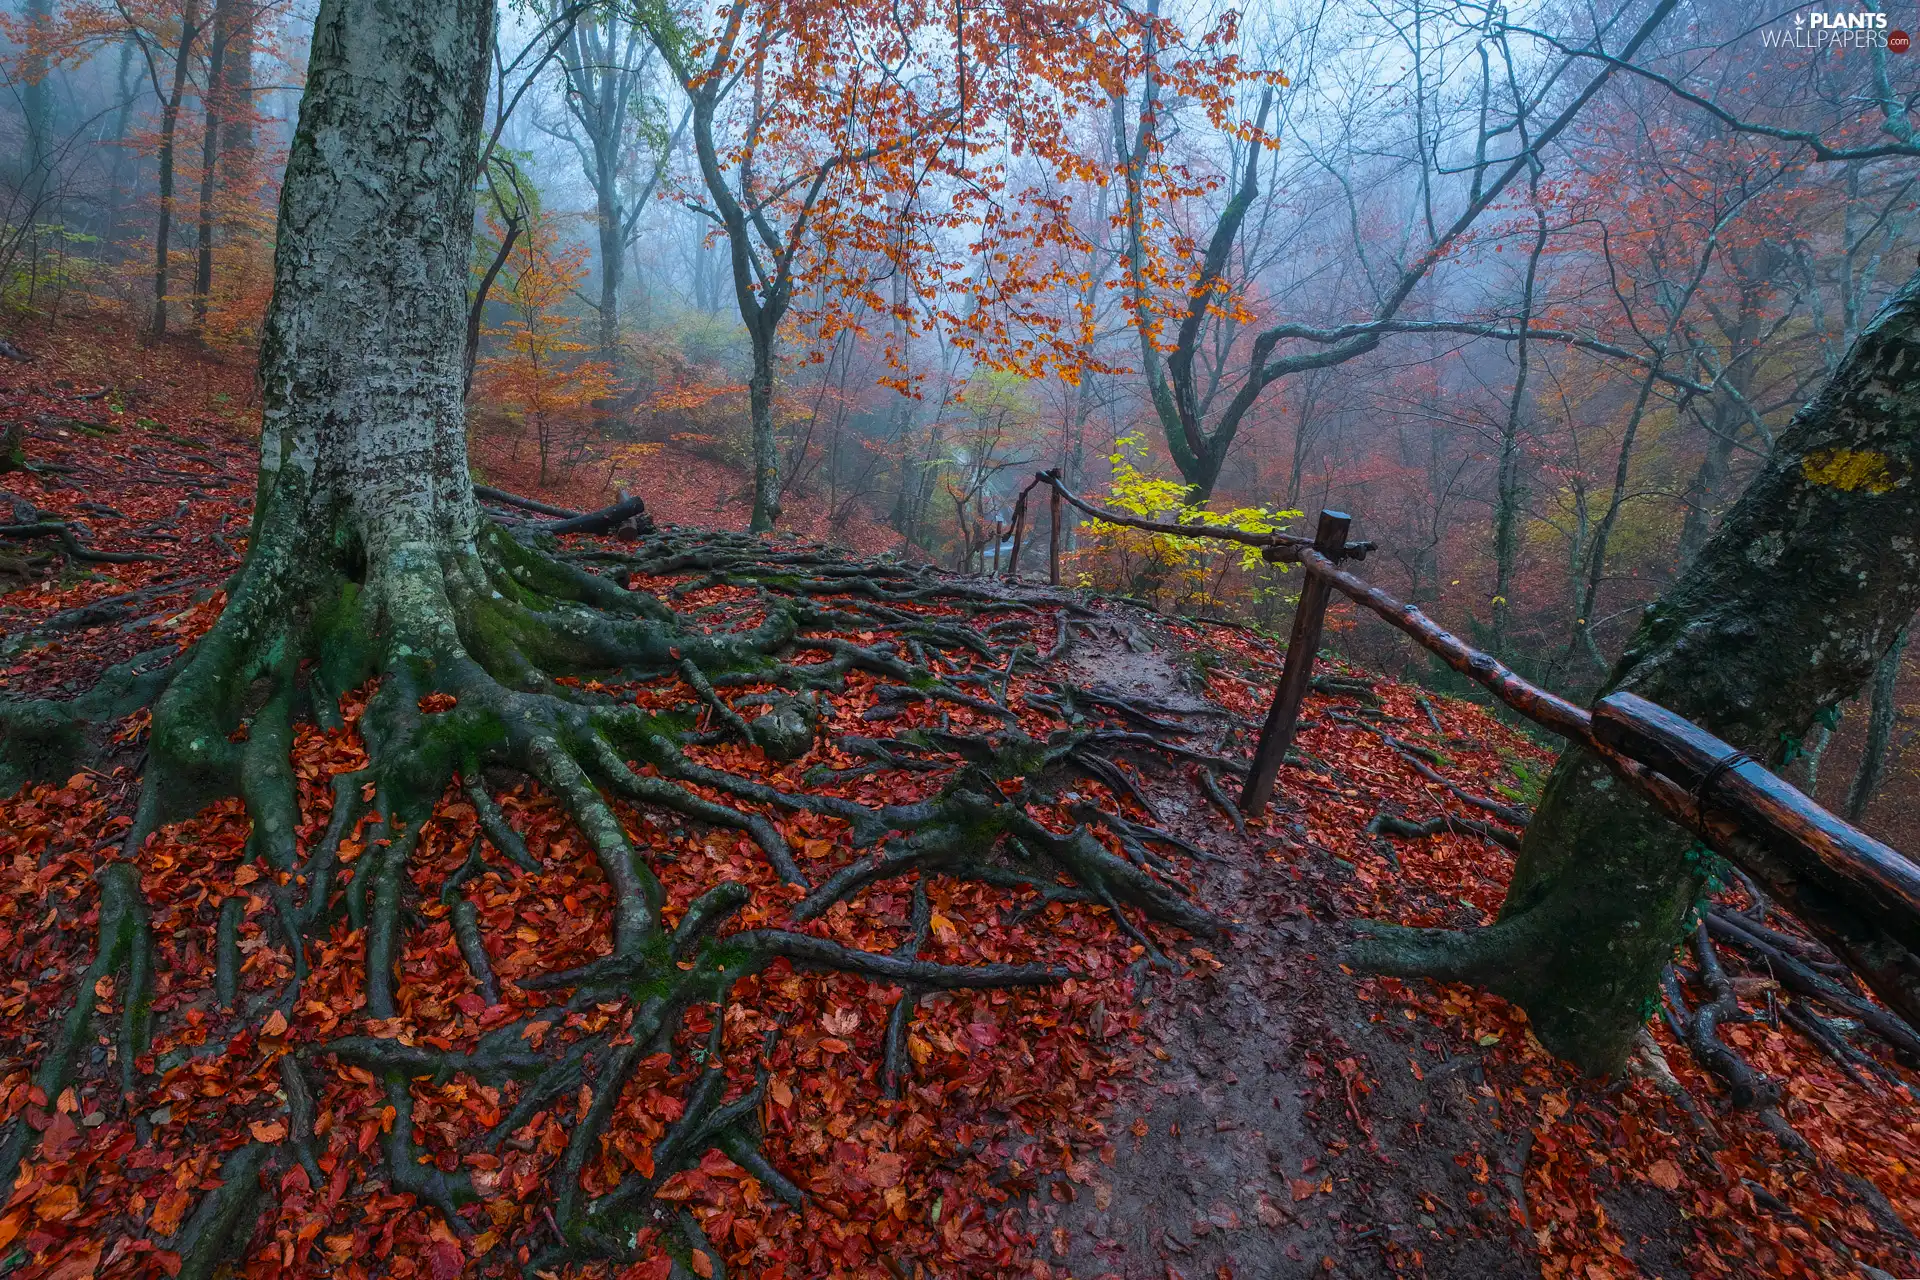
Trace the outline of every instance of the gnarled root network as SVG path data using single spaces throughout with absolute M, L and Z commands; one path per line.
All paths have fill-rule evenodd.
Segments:
M 1103 906 L 1155 962 L 1152 923 L 1210 935 L 1223 926 L 1179 884 L 1174 856 L 1201 852 L 1162 829 L 1138 783 L 1102 749 L 1165 753 L 1220 769 L 1237 765 L 1169 740 L 1181 726 L 1133 712 L 1130 731 L 1099 727 L 1100 700 L 1039 678 L 1071 633 L 1035 603 L 913 570 L 727 535 L 656 535 L 623 550 L 532 548 L 489 525 L 471 549 L 437 555 L 401 548 L 371 566 L 304 553 L 269 526 L 216 625 L 168 674 L 153 722 L 150 769 L 123 860 L 102 868 L 98 951 L 35 1080 L 49 1098 L 65 1087 L 93 1021 L 96 983 L 120 975 L 117 1055 L 127 1099 L 189 1057 L 246 1035 L 281 1034 L 300 1014 L 321 949 L 363 942 L 362 1026 L 281 1056 L 285 1122 L 226 1154 L 216 1179 L 169 1241 L 186 1277 L 209 1276 L 247 1243 L 266 1201 L 293 1178 L 317 1189 L 315 1077 L 351 1068 L 386 1097 L 380 1145 L 388 1188 L 437 1207 L 456 1234 L 469 1235 L 486 1174 L 426 1157 L 415 1118 L 415 1084 L 459 1079 L 499 1092 L 505 1113 L 480 1145 L 494 1151 L 545 1111 L 566 1126 L 565 1146 L 548 1174 L 543 1224 L 522 1261 L 536 1270 L 583 1258 L 627 1262 L 665 1250 L 679 1274 L 718 1264 L 696 1221 L 656 1193 L 718 1150 L 790 1205 L 804 1196 L 763 1154 L 759 1124 L 772 1038 L 730 1044 L 725 1016 L 737 985 L 775 964 L 859 976 L 900 989 L 885 1036 L 884 1083 L 896 1095 L 912 1077 L 907 1032 L 928 992 L 1057 983 L 1066 971 L 1038 964 L 944 964 L 927 960 L 929 883 L 937 877 L 978 880 L 1024 900 L 1009 916 L 1031 917 L 1062 901 Z M 270 929 L 291 970 L 272 990 L 247 990 L 237 898 L 226 899 L 213 932 L 215 1031 L 204 1046 L 148 1058 L 153 955 L 137 869 L 146 838 L 225 794 L 243 800 Z M 529 779 L 562 806 L 596 861 L 611 905 L 606 953 L 588 964 L 502 983 L 474 888 L 488 875 L 539 873 L 542 863 L 495 796 L 504 779 Z M 519 1012 L 460 1048 L 413 1037 L 400 961 L 420 924 L 422 835 L 450 796 L 473 810 L 465 860 L 433 890 L 484 1006 L 511 995 Z M 655 849 L 631 836 L 636 812 L 742 833 L 799 896 L 786 927 L 736 927 L 755 891 L 732 880 L 712 886 L 672 920 Z M 338 729 L 343 699 L 371 688 L 358 722 L 367 765 L 334 778 L 329 819 L 306 839 L 291 753 L 302 720 Z M 808 923 L 888 877 L 914 877 L 914 919 L 894 952 L 856 950 L 808 931 Z M 659 1054 L 693 1067 L 678 1116 L 643 1161 L 628 1158 L 612 1134 L 628 1086 Z M 841 733 L 838 754 L 866 765 L 815 768 L 803 793 L 742 773 L 742 759 L 788 760 L 809 751 L 817 725 L 847 698 L 868 722 L 904 724 L 886 738 Z M 798 821 L 855 851 L 810 869 L 787 834 Z M 918 784 L 919 800 L 874 804 L 844 794 L 878 772 Z M 0 1143 L 8 1185 L 37 1135 L 18 1122 Z M 669 590 L 629 589 L 694 574 Z

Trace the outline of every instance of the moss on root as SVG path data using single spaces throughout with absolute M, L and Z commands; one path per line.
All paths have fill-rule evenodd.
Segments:
M 1624 1068 L 1639 1030 L 1653 1013 L 1649 993 L 1657 991 L 1661 974 L 1692 927 L 1695 906 L 1706 885 L 1700 870 L 1683 855 L 1690 839 L 1621 788 L 1602 763 L 1585 752 L 1569 751 L 1552 773 L 1540 812 L 1526 831 L 1506 901 L 1495 924 L 1478 930 L 1403 929 L 1373 923 L 1346 953 L 1347 963 L 1364 971 L 1478 984 L 1523 1006 L 1541 1043 L 1594 1077 L 1609 1077 Z
M 794 918 L 810 919 L 886 876 L 916 876 L 916 938 L 925 941 L 927 876 L 946 873 L 1035 893 L 1035 911 L 1059 900 L 1101 904 L 1158 960 L 1145 920 L 1212 934 L 1221 923 L 1139 858 L 1115 855 L 1083 826 L 1061 835 L 1027 812 L 1065 778 L 1104 776 L 1084 727 L 1032 739 L 1004 702 L 1014 667 L 1043 665 L 1032 645 L 1005 647 L 963 621 L 927 619 L 892 607 L 941 591 L 901 567 L 850 565 L 818 552 L 774 552 L 757 539 L 655 537 L 637 547 L 620 568 L 652 573 L 677 563 L 759 590 L 765 618 L 747 630 L 706 633 L 658 599 L 486 525 L 474 543 L 430 553 L 413 543 L 370 565 L 352 540 L 309 537 L 279 501 L 262 510 L 254 550 L 222 616 L 190 655 L 138 688 L 156 703 L 149 770 L 126 849 L 219 796 L 239 796 L 252 825 L 246 853 L 271 869 L 272 922 L 293 963 L 282 990 L 243 999 L 237 900 L 220 907 L 214 997 L 240 1021 L 298 1007 L 307 953 L 342 912 L 365 934 L 364 1012 L 377 1021 L 400 1013 L 398 961 L 409 939 L 420 832 L 452 785 L 466 790 L 484 836 L 438 891 L 479 990 L 495 992 L 478 910 L 462 889 L 494 849 L 525 870 L 539 866 L 489 793 L 489 777 L 527 776 L 560 802 L 594 855 L 611 894 L 611 953 L 584 968 L 520 980 L 521 988 L 565 992 L 565 1010 L 625 1008 L 613 1027 L 562 1047 L 529 1045 L 524 1022 L 492 1030 L 466 1053 L 350 1034 L 316 1050 L 373 1071 L 392 1111 L 382 1144 L 390 1185 L 440 1209 L 458 1232 L 474 1189 L 465 1176 L 423 1164 L 413 1130 L 411 1082 L 461 1073 L 482 1081 L 520 1080 L 520 1095 L 488 1141 L 492 1146 L 562 1095 L 587 1089 L 551 1183 L 551 1236 L 530 1267 L 590 1259 L 633 1262 L 635 1233 L 652 1228 L 682 1269 L 706 1245 L 697 1224 L 654 1196 L 668 1178 L 720 1150 L 796 1207 L 803 1194 L 760 1153 L 759 1089 L 726 1097 L 721 1017 L 679 1119 L 653 1147 L 653 1169 L 590 1190 L 585 1176 L 638 1062 L 673 1045 L 692 1009 L 726 1005 L 736 984 L 774 962 L 861 975 L 902 989 L 887 1031 L 889 1089 L 912 1072 L 901 1046 L 925 991 L 1048 984 L 1068 975 L 1036 965 L 942 965 L 918 959 L 919 942 L 886 956 L 774 927 L 722 934 L 751 895 L 737 883 L 711 888 L 669 929 L 663 887 L 614 808 L 614 799 L 749 835 L 782 879 L 807 886 L 772 812 L 847 823 L 854 844 L 879 851 L 809 891 Z M 805 754 L 818 730 L 818 695 L 842 690 L 853 671 L 869 672 L 889 694 L 877 711 L 926 700 L 996 717 L 1004 728 L 983 737 L 938 730 L 872 745 L 882 758 L 958 754 L 968 762 L 943 790 L 919 804 L 871 807 L 832 795 L 796 794 L 691 759 L 685 744 L 731 737 L 783 758 Z M 175 1241 L 185 1275 L 211 1275 L 245 1244 L 279 1172 L 312 1165 L 313 1100 L 294 1055 L 286 1057 L 288 1136 L 236 1150 Z M 38 1080 L 61 1086 L 93 1018 L 90 984 L 111 972 L 128 976 L 119 1059 L 130 1095 L 148 1038 L 151 955 L 133 862 L 103 868 L 99 950 Z M 328 829 L 303 847 L 290 747 L 303 714 L 337 725 L 341 695 L 375 682 L 359 722 L 368 768 L 336 779 Z M 703 736 L 686 710 L 650 711 L 561 678 L 633 679 L 668 675 L 685 680 L 717 725 Z M 1004 677 L 965 686 L 925 660 L 930 646 L 984 655 Z M 790 691 L 763 698 L 773 725 L 748 724 L 716 690 L 751 681 Z M 903 640 L 862 645 L 803 629 L 895 630 Z M 34 1138 L 23 1123 L 0 1146 L 10 1172 Z M 42 712 L 41 739 L 64 747 L 73 721 Z M 1032 608 L 966 588 L 969 610 Z M 1112 818 L 1136 848 L 1156 830 Z M 795 649 L 829 650 L 826 664 L 792 663 Z M 349 870 L 340 853 L 350 834 L 362 850 Z M 819 608 L 816 594 L 855 600 Z

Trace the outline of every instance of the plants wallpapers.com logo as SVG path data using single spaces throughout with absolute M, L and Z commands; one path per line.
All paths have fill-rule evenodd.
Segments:
M 1760 32 L 1764 47 L 1772 48 L 1840 52 L 1883 48 L 1892 53 L 1903 54 L 1909 51 L 1912 42 L 1906 31 L 1891 26 L 1887 13 L 1861 10 L 1857 11 L 1822 11 L 1794 13 L 1791 24 L 1777 24 Z

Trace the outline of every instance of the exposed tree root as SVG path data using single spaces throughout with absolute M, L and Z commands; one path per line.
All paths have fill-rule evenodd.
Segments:
M 1629 1064 L 1629 1070 L 1648 1079 L 1683 1111 L 1708 1146 L 1716 1149 L 1724 1146 L 1724 1139 L 1691 1094 L 1673 1073 L 1664 1053 L 1650 1033 L 1643 1028 L 1636 1042 L 1636 1052 Z
M 81 1048 L 91 1042 L 99 984 L 124 973 L 125 985 L 119 996 L 122 1012 L 115 1040 L 125 1086 L 130 1093 L 135 1058 L 146 1052 L 151 1042 L 152 950 L 146 907 L 140 895 L 138 874 L 131 863 L 115 861 L 99 869 L 98 941 L 93 961 L 81 975 L 71 1008 L 60 1022 L 32 1081 L 50 1103 L 71 1084 Z M 33 1125 L 28 1111 L 15 1117 L 0 1140 L 0 1195 L 11 1195 L 22 1159 L 37 1146 L 40 1130 Z
M 1765 959 L 1782 985 L 1797 993 L 1822 1002 L 1867 1026 L 1904 1054 L 1920 1059 L 1920 1035 L 1900 1017 L 1848 990 L 1840 982 L 1815 971 L 1808 964 L 1765 941 L 1738 923 L 1742 918 L 1725 913 L 1710 913 L 1703 925 L 1709 933 Z
M 1238 835 L 1245 836 L 1247 830 L 1244 817 L 1240 812 L 1238 806 L 1222 789 L 1215 775 L 1210 769 L 1203 768 L 1198 772 L 1203 789 L 1211 802 L 1229 819 Z
M 315 1094 L 304 1073 L 321 1059 L 368 1073 L 386 1104 L 379 1146 L 389 1187 L 436 1207 L 462 1235 L 481 1190 L 467 1169 L 427 1160 L 415 1118 L 415 1082 L 461 1079 L 503 1090 L 503 1115 L 480 1147 L 492 1152 L 545 1111 L 566 1129 L 565 1150 L 550 1175 L 548 1228 L 528 1267 L 599 1258 L 625 1264 L 658 1247 L 696 1273 L 695 1251 L 718 1263 L 694 1219 L 656 1196 L 670 1178 L 719 1150 L 793 1206 L 803 1193 L 762 1154 L 759 1118 L 767 1076 L 730 1096 L 726 1023 L 734 986 L 777 963 L 897 985 L 884 1043 L 883 1084 L 895 1096 L 912 1076 L 909 1030 L 925 992 L 1053 984 L 1067 973 L 1032 963 L 952 965 L 927 960 L 930 879 L 945 875 L 1008 888 L 1028 916 L 1062 900 L 1099 904 L 1159 963 L 1150 923 L 1212 936 L 1224 927 L 1180 885 L 1177 858 L 1208 855 L 1163 828 L 1145 791 L 1095 743 L 1235 769 L 1238 764 L 1161 738 L 1189 732 L 1157 709 L 1073 690 L 1061 694 L 1148 732 L 1102 728 L 1080 716 L 1044 741 L 1017 727 L 1044 702 L 1023 692 L 1072 633 L 1044 652 L 1031 640 L 1033 605 L 890 565 L 851 565 L 821 551 L 770 552 L 757 538 L 645 536 L 627 554 L 534 552 L 491 525 L 465 553 L 403 549 L 370 566 L 305 547 L 285 512 L 268 510 L 225 613 L 193 652 L 160 681 L 147 783 L 124 849 L 132 860 L 156 829 L 226 794 L 243 800 L 272 943 L 284 949 L 286 979 L 270 991 L 243 992 L 241 896 L 219 903 L 213 988 L 228 1039 L 274 1015 L 295 1016 L 316 947 L 338 944 L 340 916 L 364 938 L 364 1027 L 280 1059 L 285 1137 L 238 1147 L 173 1241 L 185 1275 L 210 1275 L 248 1242 L 277 1170 L 317 1186 Z M 485 1007 L 508 996 L 490 953 L 484 903 L 491 848 L 520 875 L 543 868 L 493 793 L 503 777 L 526 777 L 561 805 L 597 863 L 611 900 L 608 951 L 588 964 L 517 979 L 517 992 L 552 992 L 563 1004 L 489 1029 L 465 1049 L 418 1042 L 387 1024 L 405 1012 L 403 957 L 433 898 Z M 625 807 L 747 834 L 779 878 L 808 890 L 789 916 L 800 925 L 889 877 L 916 876 L 908 935 L 893 951 L 865 951 L 777 924 L 734 927 L 752 892 L 732 881 L 711 888 L 670 925 L 666 892 Z M 129 1099 L 141 1092 L 153 963 L 133 860 L 102 867 L 99 949 L 34 1081 L 52 1098 L 65 1086 L 93 1024 L 96 983 L 122 973 L 117 1057 Z M 890 770 L 959 769 L 940 791 L 914 804 L 868 805 L 834 793 L 866 767 L 809 773 L 810 790 L 793 792 L 718 766 L 702 743 L 790 760 L 814 748 L 822 694 L 842 695 L 855 672 L 883 716 L 924 722 L 892 739 L 845 737 L 836 746 Z M 607 1181 L 604 1139 L 640 1063 L 662 1052 L 701 1064 L 677 1118 L 641 1164 Z M 342 694 L 371 687 L 359 724 L 369 765 L 336 778 L 325 830 L 305 842 L 290 751 L 303 714 L 337 726 Z M 751 588 L 759 618 L 708 632 L 656 595 L 627 589 L 633 573 L 700 573 L 693 585 Z M 430 887 L 420 883 L 425 834 L 449 794 L 470 803 L 475 827 L 463 859 Z M 789 818 L 838 832 L 856 855 L 812 884 L 777 820 Z M 1036 817 L 1079 777 L 1095 777 L 1146 820 L 1081 801 L 1064 833 Z M 604 1031 L 545 1038 L 554 1017 L 617 1009 Z M 650 711 L 621 685 L 682 685 L 695 701 Z M 36 1133 L 22 1118 L 0 1143 L 7 1184 Z M 224 1044 L 212 1038 L 166 1054 L 162 1071 Z M 710 711 L 718 734 L 698 734 L 688 705 Z M 812 629 L 859 626 L 862 644 Z M 587 571 L 585 564 L 619 565 L 622 581 Z M 703 1048 L 687 1046 L 699 1022 L 710 1024 Z
M 1510 851 L 1518 852 L 1521 838 L 1506 830 L 1474 819 L 1444 813 L 1417 823 L 1392 814 L 1381 813 L 1371 820 L 1366 829 L 1369 834 L 1381 834 L 1409 838 L 1426 838 L 1446 832 L 1478 836 L 1498 844 Z
M 1780 1084 L 1756 1071 L 1718 1037 L 1719 1025 L 1741 1016 L 1734 990 L 1721 965 L 1705 923 L 1696 928 L 1694 944 L 1701 979 L 1714 998 L 1691 1012 L 1688 1043 L 1696 1060 L 1727 1083 L 1735 1106 L 1743 1108 L 1772 1107 L 1780 1097 Z
M 185 1280 L 210 1280 L 217 1270 L 247 1245 L 263 1208 L 261 1179 L 275 1151 L 271 1145 L 255 1142 L 241 1147 L 226 1157 L 217 1174 L 221 1185 L 207 1194 L 182 1228 L 174 1244 L 180 1256 L 179 1276 Z

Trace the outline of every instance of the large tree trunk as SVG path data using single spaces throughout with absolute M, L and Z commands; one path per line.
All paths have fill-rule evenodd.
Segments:
M 1904 628 L 1883 656 L 1874 674 L 1869 720 L 1860 761 L 1845 802 L 1846 817 L 1852 822 L 1860 823 L 1879 787 L 1884 773 L 1897 713 L 1896 691 L 1909 632 Z
M 1857 691 L 1920 605 L 1920 316 L 1919 274 L 1897 293 L 1856 342 L 1832 380 L 1783 433 L 1769 462 L 1681 578 L 1648 611 L 1607 685 L 1653 699 L 1775 767 L 1823 711 Z M 1709 870 L 1691 838 L 1621 786 L 1599 759 L 1577 748 L 1562 755 L 1526 836 L 1498 922 L 1473 934 L 1383 929 L 1354 949 L 1357 960 L 1375 969 L 1478 982 L 1523 1004 L 1544 1044 L 1595 1075 L 1618 1070 L 1655 1003 L 1659 977 L 1687 929 Z
M 155 763 L 192 784 L 169 798 L 191 805 L 215 778 L 233 771 L 238 748 L 207 728 L 232 719 L 238 687 L 310 654 L 314 643 L 297 635 L 347 599 L 396 656 L 443 651 L 450 638 L 449 583 L 472 582 L 478 519 L 468 472 L 462 388 L 467 277 L 474 209 L 473 191 L 493 18 L 491 0 L 437 0 L 395 23 L 380 0 L 326 0 L 317 19 L 309 77 L 280 202 L 273 299 L 265 323 L 260 369 L 264 407 L 260 476 L 248 562 L 221 618 L 156 714 Z M 324 654 L 322 678 L 348 679 L 340 649 Z

